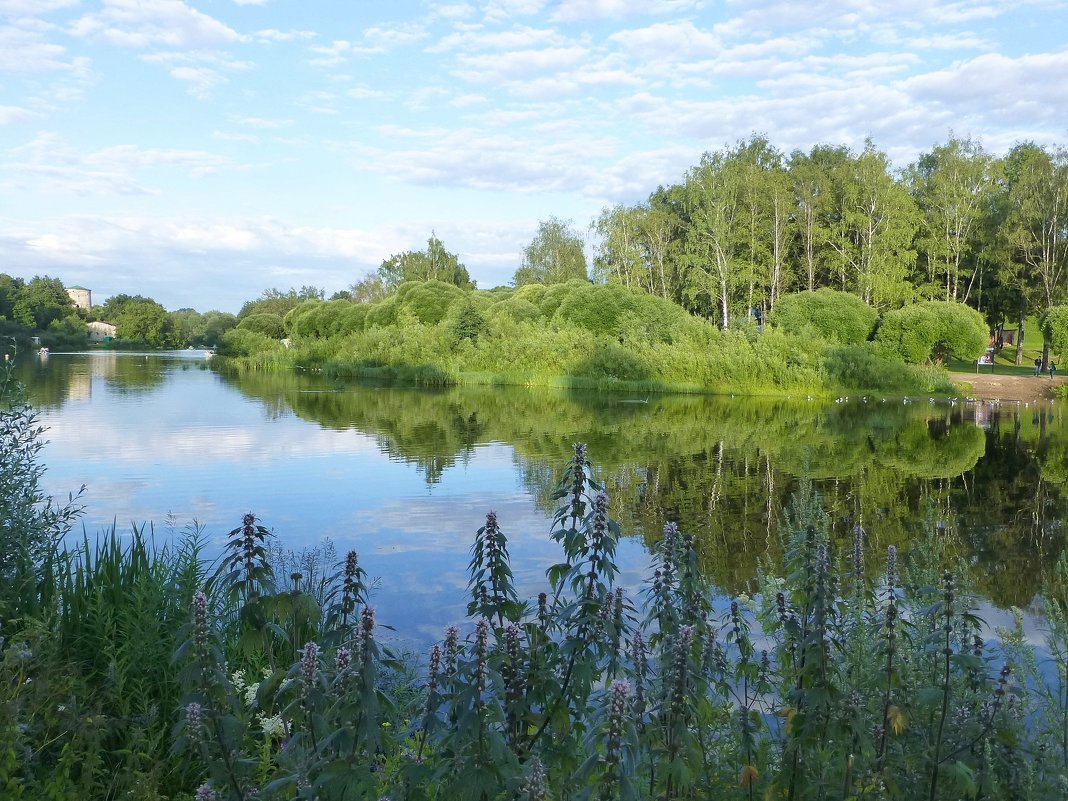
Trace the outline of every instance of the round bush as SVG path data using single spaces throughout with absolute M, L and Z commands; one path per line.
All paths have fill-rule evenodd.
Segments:
M 813 331 L 824 339 L 842 344 L 859 344 L 869 339 L 878 319 L 878 313 L 855 295 L 826 288 L 781 296 L 768 320 L 770 324 L 788 333 L 810 336 Z
M 260 313 L 247 316 L 238 324 L 237 328 L 254 332 L 273 339 L 282 339 L 285 335 L 285 329 L 282 316 L 271 313 Z

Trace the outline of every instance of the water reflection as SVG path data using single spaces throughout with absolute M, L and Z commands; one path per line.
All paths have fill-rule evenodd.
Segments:
M 971 566 L 982 591 L 999 606 L 1028 604 L 1061 551 L 1068 458 L 1061 408 L 855 399 L 843 403 L 671 396 L 634 399 L 584 393 L 481 388 L 434 391 L 334 384 L 311 375 L 217 375 L 198 354 L 53 356 L 24 368 L 34 403 L 46 411 L 52 442 L 47 458 L 56 478 L 90 485 L 92 504 L 109 519 L 161 519 L 169 512 L 226 529 L 249 507 L 297 544 L 330 532 L 343 548 L 353 538 L 417 583 L 454 594 L 465 563 L 468 538 L 488 508 L 509 509 L 521 523 L 524 570 L 554 555 L 544 542 L 545 521 L 555 504 L 550 495 L 574 441 L 585 440 L 613 499 L 614 512 L 636 545 L 651 545 L 668 519 L 698 537 L 703 568 L 725 590 L 738 591 L 751 581 L 761 560 L 781 557 L 778 525 L 802 475 L 815 481 L 845 549 L 858 522 L 870 533 L 873 571 L 889 543 L 905 550 L 918 534 L 942 521 L 941 538 L 950 553 Z M 391 603 L 412 606 L 399 590 Z

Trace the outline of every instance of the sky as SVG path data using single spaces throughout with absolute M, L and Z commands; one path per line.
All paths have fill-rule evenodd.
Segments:
M 607 206 L 642 202 L 658 186 L 677 182 L 704 154 L 760 132 L 785 153 L 826 143 L 862 150 L 867 136 L 901 168 L 953 135 L 976 138 L 991 153 L 1003 154 L 1020 140 L 1055 148 L 1068 143 L 1068 2 L 1051 0 L 447 0 L 0 0 L 0 271 L 27 279 L 45 274 L 92 289 L 96 304 L 117 293 L 147 295 L 169 308 L 234 311 L 269 288 L 321 286 L 328 294 L 349 287 L 394 253 L 423 249 L 432 232 L 462 261 L 482 289 L 509 283 L 542 219 L 568 219 L 594 249 L 589 223 Z

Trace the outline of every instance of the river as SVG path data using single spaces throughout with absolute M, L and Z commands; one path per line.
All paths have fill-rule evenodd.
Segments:
M 227 375 L 214 371 L 202 352 L 55 354 L 20 364 L 20 374 L 48 432 L 46 487 L 58 498 L 85 485 L 83 527 L 90 538 L 115 523 L 120 533 L 147 524 L 161 541 L 198 525 L 215 552 L 248 510 L 275 532 L 284 549 L 321 552 L 328 537 L 338 558 L 353 547 L 374 582 L 379 618 L 416 642 L 438 638 L 443 627 L 464 615 L 470 541 L 490 509 L 496 512 L 508 539 L 518 585 L 531 596 L 544 587 L 544 570 L 560 556 L 548 534 L 554 503 L 551 492 L 576 442 L 585 441 L 625 533 L 619 552 L 623 584 L 637 591 L 645 575 L 649 549 L 668 519 L 696 538 L 702 567 L 724 593 L 747 591 L 761 560 L 781 560 L 780 521 L 801 480 L 811 479 L 831 517 L 836 541 L 844 553 L 859 522 L 868 533 L 868 570 L 877 572 L 888 544 L 907 554 L 923 539 L 972 572 L 978 590 L 998 609 L 1029 604 L 1063 549 L 1068 432 L 1061 406 L 994 403 L 853 396 L 832 401 L 679 396 L 643 397 L 490 387 L 431 390 L 333 383 L 313 375 Z

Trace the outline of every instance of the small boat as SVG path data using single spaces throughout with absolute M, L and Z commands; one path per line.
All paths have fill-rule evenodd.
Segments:
M 46 347 L 41 347 L 37 352 L 38 357 L 47 357 L 49 354 L 49 349 Z

